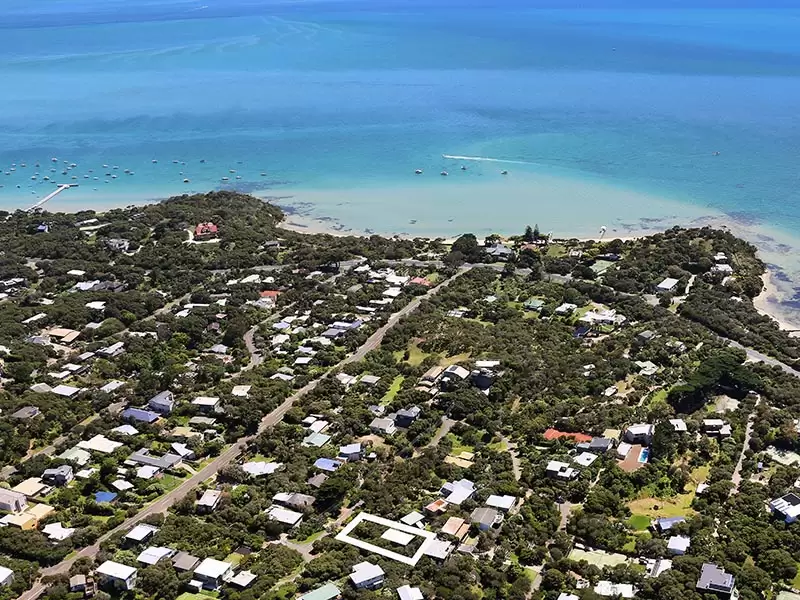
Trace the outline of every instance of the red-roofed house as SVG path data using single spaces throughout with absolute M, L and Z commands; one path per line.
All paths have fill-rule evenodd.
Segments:
M 272 290 L 265 290 L 260 292 L 260 297 L 263 298 L 270 298 L 274 300 L 277 300 L 278 296 L 282 293 L 280 291 Z
M 546 440 L 550 441 L 562 438 L 569 438 L 578 443 L 587 443 L 592 440 L 592 436 L 576 433 L 562 432 L 552 428 L 548 428 L 544 433 L 543 436 Z
M 409 282 L 410 284 L 421 285 L 427 287 L 431 286 L 431 282 L 425 278 L 421 277 L 413 277 Z
M 195 240 L 200 241 L 216 238 L 218 234 L 218 226 L 211 222 L 197 224 L 195 231 Z

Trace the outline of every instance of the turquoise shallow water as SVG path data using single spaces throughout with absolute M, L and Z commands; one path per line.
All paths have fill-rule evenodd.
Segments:
M 547 179 L 548 206 L 559 205 L 563 213 L 542 210 L 545 228 L 580 230 L 596 227 L 600 215 L 588 205 L 609 202 L 614 187 L 642 194 L 606 219 L 613 223 L 653 217 L 678 222 L 702 214 L 726 213 L 741 223 L 777 227 L 800 237 L 798 154 L 800 147 L 800 11 L 783 8 L 640 9 L 634 3 L 556 10 L 532 1 L 454 3 L 448 0 L 285 2 L 226 0 L 145 1 L 51 0 L 45 4 L 7 0 L 0 26 L 0 162 L 0 208 L 24 207 L 51 190 L 55 181 L 82 185 L 61 195 L 51 206 L 107 206 L 225 185 L 276 196 L 292 196 L 313 214 L 333 216 L 360 228 L 388 231 L 448 214 L 440 232 L 516 226 L 521 219 L 538 220 L 532 204 L 544 176 L 606 185 L 598 195 L 574 194 L 556 202 L 558 183 Z M 470 162 L 467 174 L 457 172 L 462 161 L 444 160 L 441 154 L 514 160 L 510 163 Z M 443 188 L 438 171 L 451 170 L 446 211 L 429 200 Z M 425 200 L 404 202 L 396 192 L 403 189 Z M 497 176 L 504 167 L 516 178 L 511 186 Z M 677 201 L 669 210 L 655 204 L 655 197 Z M 367 189 L 372 201 L 355 202 Z M 422 179 L 413 177 L 415 167 L 426 170 Z M 485 182 L 497 182 L 497 191 L 486 190 Z

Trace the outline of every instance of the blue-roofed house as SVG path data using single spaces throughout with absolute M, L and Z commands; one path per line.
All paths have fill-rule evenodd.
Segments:
M 103 491 L 99 491 L 95 493 L 94 498 L 95 502 L 99 504 L 106 503 L 111 503 L 115 501 L 118 495 L 115 493 Z
M 127 408 L 121 414 L 122 418 L 127 421 L 135 421 L 147 423 L 152 423 L 156 421 L 160 418 L 159 414 L 155 412 L 137 408 Z
M 319 458 L 314 464 L 314 466 L 321 470 L 331 472 L 335 472 L 340 467 L 342 463 L 336 460 L 327 458 Z
M 668 531 L 673 527 L 677 525 L 686 521 L 685 517 L 679 517 L 667 517 L 654 519 L 651 524 L 653 529 L 661 533 Z

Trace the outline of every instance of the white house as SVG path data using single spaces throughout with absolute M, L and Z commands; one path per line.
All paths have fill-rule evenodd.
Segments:
M 353 566 L 350 577 L 351 581 L 356 589 L 369 589 L 373 590 L 378 588 L 383 584 L 385 577 L 385 573 L 380 566 L 364 561 Z
M 679 283 L 678 279 L 668 277 L 661 282 L 656 287 L 657 292 L 662 293 L 669 293 L 674 291 Z
M 112 561 L 106 561 L 96 569 L 95 573 L 99 576 L 101 583 L 121 590 L 129 590 L 133 589 L 136 583 L 137 569 L 123 564 Z
M 193 575 L 194 579 L 200 582 L 204 588 L 214 590 L 220 587 L 221 583 L 232 576 L 233 572 L 233 565 L 227 562 L 221 561 L 211 558 L 205 558 L 196 568 Z

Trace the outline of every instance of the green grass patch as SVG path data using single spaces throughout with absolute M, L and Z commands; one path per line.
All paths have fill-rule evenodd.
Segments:
M 791 582 L 791 586 L 796 589 L 800 589 L 800 563 L 797 564 L 798 571 L 797 575 L 795 577 Z
M 439 365 L 444 367 L 448 367 L 467 360 L 470 358 L 470 353 L 468 352 L 452 356 L 443 358 L 439 361 Z
M 627 524 L 630 528 L 639 531 L 643 531 L 647 530 L 650 525 L 651 520 L 648 516 L 639 514 L 634 514 L 628 519 Z
M 503 452 L 508 450 L 508 443 L 504 440 L 500 440 L 500 441 L 489 444 L 487 447 L 493 451 L 498 452 Z
M 629 554 L 631 554 L 635 552 L 635 548 L 636 540 L 635 538 L 631 538 L 622 548 L 622 552 Z
M 546 255 L 552 257 L 561 257 L 566 255 L 567 251 L 565 246 L 560 244 L 550 244 L 547 249 Z
M 404 379 L 404 375 L 398 375 L 392 382 L 387 392 L 382 399 L 381 402 L 382 405 L 386 405 L 392 402 L 399 392 L 403 383 Z
M 234 566 L 238 566 L 244 557 L 244 555 L 234 552 L 227 556 L 224 560 L 234 565 Z
M 451 453 L 455 456 L 459 455 L 462 452 L 474 452 L 474 447 L 469 445 L 464 444 L 462 440 L 456 435 L 452 433 L 448 433 L 446 437 L 452 444 L 452 449 Z
M 703 465 L 698 467 L 691 472 L 691 478 L 697 483 L 702 483 L 707 481 L 710 471 L 710 465 Z

